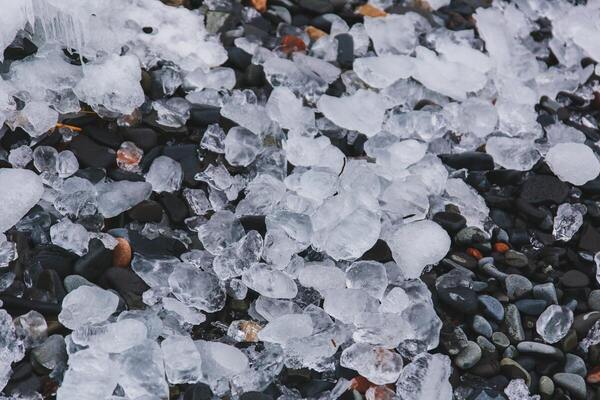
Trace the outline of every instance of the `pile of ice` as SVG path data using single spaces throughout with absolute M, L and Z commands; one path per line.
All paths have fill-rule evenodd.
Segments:
M 579 186 L 599 175 L 600 164 L 579 133 L 558 122 L 548 133 L 546 143 L 534 107 L 541 97 L 574 90 L 592 74 L 594 66 L 580 67 L 581 57 L 598 55 L 596 23 L 582 25 L 577 19 L 599 17 L 600 8 L 534 0 L 495 4 L 474 14 L 479 35 L 471 30 L 449 31 L 414 13 L 368 19 L 351 27 L 333 14 L 331 32 L 315 41 L 307 54 L 287 55 L 240 36 L 234 44 L 252 55 L 252 62 L 262 66 L 273 91 L 264 99 L 249 90 L 233 90 L 235 73 L 221 65 L 227 58 L 222 45 L 205 31 L 201 14 L 152 0 L 108 0 L 99 2 L 72 0 L 33 0 L 8 3 L 0 15 L 0 44 L 4 47 L 27 36 L 40 46 L 37 54 L 12 64 L 0 83 L 0 120 L 40 138 L 65 114 L 79 111 L 81 101 L 106 118 L 118 118 L 141 110 L 155 109 L 159 122 L 171 128 L 185 124 L 192 104 L 218 106 L 222 115 L 240 125 L 225 131 L 216 124 L 208 127 L 198 148 L 200 159 L 206 150 L 222 154 L 227 163 L 243 171 L 235 174 L 218 161 L 195 176 L 208 190 L 182 188 L 182 165 L 165 155 L 155 159 L 141 182 L 103 180 L 95 184 L 74 174 L 79 167 L 74 155 L 47 147 L 10 149 L 9 162 L 20 169 L 32 161 L 40 176 L 20 170 L 0 171 L 1 201 L 15 207 L 0 207 L 0 226 L 4 232 L 14 225 L 81 256 L 87 253 L 90 239 L 99 237 L 107 248 L 115 247 L 116 239 L 104 231 L 90 232 L 74 219 L 98 215 L 111 219 L 156 193 L 181 191 L 194 215 L 186 220 L 187 230 L 173 230 L 166 219 L 158 223 L 132 223 L 127 227 L 146 237 L 169 236 L 189 249 L 179 257 L 134 255 L 132 269 L 151 288 L 143 295 L 144 310 L 125 310 L 117 294 L 94 286 L 81 286 L 64 297 L 59 321 L 72 331 L 61 345 L 69 360 L 50 368 L 59 384 L 58 399 L 159 399 L 168 397 L 169 384 L 206 382 L 218 397 L 266 388 L 285 366 L 327 372 L 339 365 L 355 370 L 376 385 L 396 384 L 395 395 L 402 399 L 451 398 L 449 358 L 426 353 L 438 347 L 441 325 L 426 285 L 418 278 L 445 256 L 451 244 L 447 232 L 426 218 L 450 204 L 456 205 L 471 225 L 491 229 L 484 200 L 461 179 L 463 172 L 447 169 L 436 155 L 485 148 L 499 167 L 528 170 L 543 156 L 558 178 Z M 250 289 L 259 295 L 249 308 L 250 319 L 232 321 L 215 342 L 193 338 L 191 329 L 225 307 L 227 299 L 244 300 Z M 163 86 L 169 95 L 182 85 L 188 96 L 149 103 L 139 84 L 141 69 L 158 66 Z M 10 363 L 22 358 L 24 341 L 15 340 L 11 321 L 3 324 L 0 383 L 5 383 Z M 352 35 L 356 59 L 352 70 L 344 71 L 334 65 L 339 33 Z M 36 204 L 59 219 L 46 233 L 35 230 L 36 222 L 21 218 Z M 560 207 L 554 234 L 565 241 L 575 233 L 563 226 L 563 219 L 578 221 L 585 209 Z M 530 33 L 541 16 L 554 21 L 554 38 L 545 43 L 533 42 Z M 394 259 L 385 264 L 360 258 L 379 241 L 387 242 Z M 243 230 L 241 217 L 265 216 L 266 234 Z M 363 134 L 366 157 L 348 157 L 331 141 L 353 147 Z M 340 78 L 347 90 L 340 98 L 324 94 L 330 84 Z M 548 55 L 550 47 L 561 63 L 550 68 L 538 60 Z M 334 398 L 349 385 L 343 379 L 325 398 Z M 300 394 L 282 387 L 286 398 L 300 398 Z M 199 237 L 204 249 L 193 248 L 192 235 Z M 0 261 L 13 260 L 17 254 L 7 250 Z M 134 166 L 119 163 L 120 168 L 142 174 Z M 77 52 L 71 60 L 63 54 L 63 47 Z M 140 152 L 125 143 L 121 151 Z M 87 58 L 83 66 L 74 65 L 77 58 Z M 425 97 L 431 104 L 414 108 Z M 510 391 L 523 389 L 516 382 Z

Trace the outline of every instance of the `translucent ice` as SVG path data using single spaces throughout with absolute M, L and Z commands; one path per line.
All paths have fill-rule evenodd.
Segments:
M 119 301 L 119 297 L 110 291 L 102 289 L 96 286 L 90 286 L 84 285 L 68 293 L 63 299 L 61 312 L 58 317 L 59 321 L 66 327 L 70 329 L 75 329 L 89 323 L 97 323 L 105 321 L 108 317 L 116 311 Z
M 592 150 L 587 146 L 581 143 L 559 143 L 552 147 L 548 152 L 545 160 L 552 171 L 562 180 L 577 185 L 582 185 L 591 180 L 596 178 L 600 173 L 600 162 Z
M 0 310 L 0 387 L 4 388 L 9 380 L 11 373 L 11 363 L 19 361 L 22 359 L 25 353 L 25 347 L 22 341 L 18 339 L 11 316 L 4 310 Z
M 301 100 L 297 98 L 295 94 L 287 87 L 277 87 L 273 89 L 266 105 L 266 110 L 272 120 L 278 122 L 281 127 L 285 129 L 302 129 L 306 127 L 314 126 L 314 113 L 309 107 L 304 107 Z
M 407 278 L 418 278 L 425 267 L 428 265 L 436 263 L 444 257 L 450 248 L 450 238 L 446 232 L 437 223 L 427 220 L 423 220 L 399 226 L 390 236 L 387 241 L 395 261 L 401 268 Z
M 87 253 L 88 249 L 88 245 L 90 238 L 89 232 L 82 225 L 72 222 L 67 218 L 65 218 L 50 228 L 50 235 L 52 243 L 81 256 Z
M 433 398 L 437 398 L 443 400 L 448 400 L 452 399 L 452 387 L 449 380 L 452 370 L 450 360 L 447 355 L 422 353 L 418 356 L 409 364 L 403 368 L 396 385 L 396 393 L 400 400 L 427 400 Z
M 583 223 L 583 217 L 587 211 L 586 205 L 565 203 L 558 207 L 553 226 L 553 236 L 558 240 L 565 241 L 569 241 L 582 225 Z
M 523 379 L 514 379 L 509 382 L 504 391 L 509 400 L 540 400 L 540 395 L 534 395 L 530 396 L 529 387 Z
M 183 178 L 183 174 L 181 166 L 178 162 L 167 156 L 158 156 L 153 162 L 146 176 L 146 181 L 152 185 L 152 190 L 156 192 L 171 192 L 179 190 Z
M 168 282 L 175 297 L 188 306 L 194 307 L 207 312 L 215 312 L 223 308 L 225 304 L 225 291 L 216 275 L 208 272 L 202 271 L 190 266 L 182 265 L 174 270 L 168 278 Z
M 526 171 L 531 169 L 540 158 L 539 154 L 531 140 L 515 138 L 494 136 L 488 139 L 486 145 L 486 152 L 492 156 L 496 164 L 508 169 L 513 169 L 521 171 Z
M 569 308 L 556 305 L 550 305 L 538 318 L 536 322 L 536 331 L 542 338 L 546 342 L 552 344 L 557 342 L 563 338 L 568 332 L 574 320 L 573 313 Z
M 225 158 L 232 166 L 246 166 L 253 162 L 260 151 L 261 145 L 261 141 L 259 137 L 249 130 L 242 127 L 233 127 L 228 132 L 224 141 Z
M 130 209 L 144 200 L 148 199 L 152 193 L 153 188 L 150 182 L 144 182 L 116 181 L 112 182 L 100 183 L 96 185 L 97 195 L 97 203 L 98 211 L 106 218 L 112 218 Z
M 92 349 L 86 349 L 70 355 L 69 360 L 69 368 L 65 375 L 62 383 L 57 392 L 57 399 L 66 400 L 93 400 L 99 397 L 106 398 L 112 394 L 116 386 L 119 373 L 116 363 L 112 361 L 108 354 L 95 351 Z
M 365 290 L 369 295 L 380 300 L 383 296 L 388 284 L 388 280 L 386 271 L 384 265 L 375 261 L 359 261 L 352 264 L 346 271 L 346 283 L 348 288 Z
M 385 103 L 381 97 L 374 92 L 361 89 L 352 95 L 338 98 L 333 96 L 323 95 L 319 100 L 317 105 L 320 112 L 326 117 L 340 127 L 351 130 L 355 130 L 368 136 L 372 136 L 381 130 L 381 126 L 384 119 L 385 108 Z
M 353 369 L 373 383 L 381 385 L 395 382 L 398 378 L 401 372 L 403 365 L 402 357 L 398 354 L 382 347 L 373 346 L 362 343 L 355 343 L 343 351 L 340 360 L 340 364 L 347 368 Z
M 408 78 L 412 75 L 414 66 L 412 58 L 407 56 L 390 54 L 377 57 L 366 57 L 357 59 L 353 65 L 354 70 L 360 79 L 372 87 L 381 89 L 386 87 L 398 80 Z
M 297 285 L 289 276 L 282 272 L 277 270 L 266 264 L 258 263 L 253 265 L 242 274 L 242 282 L 247 286 L 262 295 L 267 297 L 278 298 L 282 298 L 286 299 L 295 297 L 298 291 Z
M 263 341 L 276 343 L 284 345 L 291 339 L 309 336 L 313 333 L 313 324 L 310 316 L 303 314 L 287 314 L 271 320 L 258 334 L 258 338 Z
M 0 170 L 0 186 L 2 189 L 0 192 L 0 204 L 2 204 L 0 211 L 0 232 L 5 232 L 18 222 L 41 198 L 44 190 L 40 177 L 31 171 L 20 169 L 10 169 L 4 168 Z
M 165 369 L 168 381 L 173 384 L 186 383 L 195 383 L 201 376 L 201 367 L 202 361 L 199 353 L 192 339 L 184 336 L 170 336 L 161 342 L 161 348 L 165 363 Z

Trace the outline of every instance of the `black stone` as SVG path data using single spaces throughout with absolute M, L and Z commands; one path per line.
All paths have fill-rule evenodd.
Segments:
M 439 155 L 443 163 L 455 169 L 461 169 L 465 168 L 471 171 L 486 171 L 494 169 L 494 162 L 492 156 L 486 153 L 469 151 L 471 152 L 465 152 L 453 154 L 443 154 Z
M 353 37 L 347 33 L 342 34 L 338 34 L 335 38 L 338 43 L 337 57 L 337 61 L 339 65 L 343 68 L 351 68 L 354 61 L 354 46 Z
M 545 310 L 547 306 L 547 302 L 545 300 L 537 299 L 522 299 L 515 302 L 515 304 L 521 313 L 528 315 L 537 316 L 541 314 Z
M 190 120 L 192 124 L 204 126 L 215 123 L 218 123 L 220 119 L 220 108 L 212 106 L 206 105 L 194 105 L 190 110 Z
M 534 175 L 525 180 L 522 186 L 520 196 L 525 201 L 534 204 L 559 204 L 565 201 L 569 192 L 569 185 L 566 183 L 553 176 L 547 175 Z
M 116 181 L 127 181 L 142 182 L 146 180 L 142 175 L 120 169 L 121 168 L 113 168 L 108 172 L 108 176 L 112 179 Z
M 113 254 L 112 250 L 106 249 L 103 244 L 99 239 L 92 239 L 89 243 L 89 252 L 76 261 L 74 267 L 74 273 L 82 276 L 92 282 L 96 282 L 97 280 L 104 272 L 106 270 L 112 266 L 112 260 Z
M 490 183 L 501 186 L 517 185 L 521 182 L 525 172 L 515 170 L 501 169 L 493 170 L 487 173 L 487 178 Z
M 159 222 L 162 220 L 163 210 L 162 206 L 158 202 L 151 200 L 145 200 L 135 206 L 131 209 L 127 211 L 127 215 L 131 218 L 139 222 Z
M 37 263 L 44 269 L 51 269 L 56 271 L 62 279 L 68 275 L 72 274 L 74 262 L 77 256 L 58 246 L 50 244 L 37 246 L 32 258 L 32 262 Z
M 600 312 L 596 311 L 593 311 L 588 313 L 576 315 L 573 323 L 572 327 L 576 332 L 578 338 L 584 338 L 592 327 L 600 318 Z
M 439 212 L 433 215 L 432 220 L 437 223 L 443 228 L 450 233 L 454 233 L 458 231 L 466 226 L 466 219 L 461 215 L 457 213 L 447 212 Z
M 183 400 L 212 400 L 213 396 L 212 391 L 208 385 L 203 383 L 197 383 L 185 390 L 183 397 Z
M 116 152 L 110 148 L 98 144 L 86 136 L 82 135 L 79 135 L 71 140 L 70 147 L 71 149 L 76 156 L 80 164 L 85 167 L 90 167 L 103 168 L 107 169 L 116 163 Z
M 318 14 L 324 14 L 333 11 L 333 6 L 331 2 L 327 0 L 300 0 L 298 3 L 300 7 Z
M 157 132 L 152 129 L 148 128 L 121 128 L 121 134 L 126 141 L 130 141 L 136 144 L 140 148 L 145 151 L 147 151 L 151 149 L 157 145 L 159 136 Z
M 564 286 L 568 288 L 582 288 L 587 286 L 590 284 L 590 280 L 586 274 L 577 270 L 570 270 L 560 277 L 560 283 Z
M 594 227 L 589 224 L 584 224 L 581 231 L 580 239 L 578 244 L 579 248 L 593 253 L 596 253 L 600 251 L 600 233 Z
M 452 308 L 456 311 L 466 314 L 476 314 L 478 310 L 478 300 L 477 295 L 473 290 L 463 287 L 457 287 L 453 288 L 443 288 L 437 291 L 440 300 Z
M 91 168 L 86 168 L 80 169 L 73 175 L 79 177 L 80 177 L 89 181 L 94 184 L 99 182 L 106 177 L 106 175 L 103 169 L 90 167 Z
M 185 218 L 189 217 L 189 211 L 186 203 L 175 194 L 167 192 L 160 193 L 159 199 L 172 223 L 179 224 L 183 222 Z
M 90 125 L 83 128 L 82 135 L 88 136 L 95 141 L 102 145 L 110 147 L 114 149 L 118 149 L 123 141 L 123 139 L 118 133 L 114 131 L 110 131 L 107 127 L 100 125 Z

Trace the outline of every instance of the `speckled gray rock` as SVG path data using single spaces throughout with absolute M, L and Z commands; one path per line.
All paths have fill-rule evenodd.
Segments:
M 492 341 L 495 345 L 501 349 L 503 349 L 507 348 L 510 344 L 509 338 L 502 332 L 494 332 L 492 335 Z
M 537 316 L 541 314 L 545 310 L 547 306 L 547 301 L 542 299 L 522 299 L 515 302 L 515 304 L 521 313 L 526 315 Z
M 492 353 L 496 353 L 496 348 L 493 343 L 483 336 L 478 336 L 476 340 L 477 345 L 481 348 L 482 352 Z
M 541 376 L 539 382 L 539 392 L 542 397 L 542 398 L 547 399 L 551 397 L 554 393 L 555 388 L 552 379 L 547 376 Z
M 533 287 L 533 297 L 536 299 L 540 299 L 544 300 L 549 304 L 558 304 L 556 289 L 553 283 L 545 283 L 543 284 L 538 284 Z
M 525 335 L 524 330 L 521 319 L 520 314 L 517 308 L 514 304 L 507 304 L 505 311 L 504 322 L 506 327 L 506 331 L 508 336 L 511 341 L 517 343 L 525 340 Z
M 508 265 L 513 267 L 520 268 L 524 267 L 528 265 L 528 259 L 526 255 L 517 251 L 511 249 L 506 252 L 504 256 L 504 262 Z
M 576 374 L 581 376 L 585 378 L 587 374 L 587 368 L 583 359 L 575 354 L 567 353 L 565 361 L 564 372 Z
M 505 280 L 506 290 L 507 295 L 511 300 L 515 300 L 525 296 L 532 291 L 533 285 L 530 280 L 523 276 L 515 274 L 512 274 L 507 276 Z
M 577 399 L 586 400 L 586 384 L 584 380 L 581 376 L 575 374 L 569 373 L 558 373 L 553 375 L 553 380 L 555 384 L 568 391 Z
M 478 297 L 478 301 L 481 309 L 484 316 L 491 318 L 497 321 L 502 321 L 504 317 L 504 308 L 500 302 L 495 298 L 491 296 L 487 295 L 482 295 Z
M 510 345 L 504 350 L 503 355 L 504 358 L 509 358 L 513 359 L 517 357 L 518 357 L 518 351 L 514 345 Z
M 480 360 L 482 356 L 482 352 L 480 347 L 475 342 L 469 341 L 466 347 L 461 350 L 454 360 L 457 367 L 464 370 L 468 369 L 472 367 Z
M 490 338 L 493 332 L 493 329 L 489 322 L 483 317 L 479 315 L 474 315 L 472 323 L 472 329 L 477 333 L 487 338 Z

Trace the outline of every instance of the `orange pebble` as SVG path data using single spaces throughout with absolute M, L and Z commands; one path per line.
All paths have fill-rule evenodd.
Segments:
M 311 40 L 315 41 L 324 36 L 328 34 L 327 33 L 313 26 L 308 26 L 305 28 L 305 32 L 307 33 Z
M 284 35 L 281 40 L 281 50 L 287 54 L 290 54 L 294 52 L 304 52 L 306 49 L 306 45 L 302 39 L 296 36 L 292 35 Z
M 249 2 L 251 6 L 261 13 L 266 11 L 267 7 L 267 1 L 265 0 L 250 0 Z
M 591 384 L 600 382 L 600 366 L 596 366 L 589 372 L 586 378 L 587 382 Z
M 508 244 L 501 242 L 496 242 L 493 247 L 496 252 L 500 253 L 504 253 L 510 249 L 510 247 Z
M 350 384 L 350 388 L 357 391 L 362 394 L 364 394 L 370 387 L 374 385 L 374 384 L 364 377 L 359 375 L 357 376 L 356 376 L 352 379 Z
M 378 8 L 368 3 L 358 7 L 355 11 L 358 15 L 359 14 L 363 16 L 374 17 L 384 17 L 388 15 L 386 12 Z
M 467 247 L 466 253 L 470 255 L 478 260 L 482 258 L 483 256 L 480 251 L 474 248 L 470 247 L 468 249 Z
M 123 268 L 127 268 L 130 264 L 132 257 L 132 252 L 131 247 L 129 243 L 126 239 L 122 238 L 117 238 L 117 242 L 118 242 L 117 246 L 113 250 L 113 266 Z

